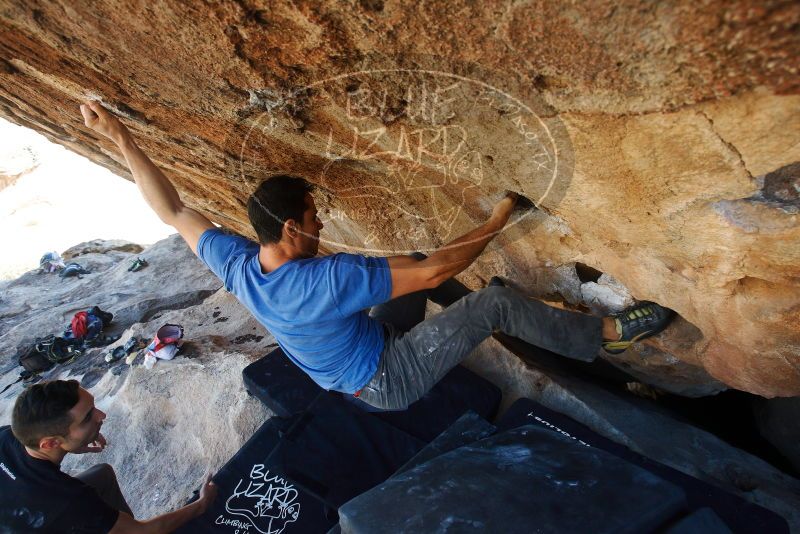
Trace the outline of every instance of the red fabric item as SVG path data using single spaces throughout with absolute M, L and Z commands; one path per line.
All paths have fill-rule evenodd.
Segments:
M 74 338 L 80 339 L 86 336 L 87 332 L 87 311 L 82 311 L 76 313 L 73 318 L 71 324 L 71 328 Z

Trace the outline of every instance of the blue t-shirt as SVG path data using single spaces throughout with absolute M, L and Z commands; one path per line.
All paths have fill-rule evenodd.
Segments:
M 225 286 L 274 336 L 288 357 L 324 389 L 353 393 L 365 385 L 375 373 L 384 344 L 384 332 L 381 324 L 368 316 L 367 309 L 390 299 L 391 291 L 391 278 L 387 259 L 348 254 L 337 254 L 323 257 L 289 261 L 270 273 L 263 274 L 258 259 L 259 245 L 245 237 L 229 235 L 218 229 L 208 229 L 201 235 L 197 248 L 198 256 L 223 282 Z

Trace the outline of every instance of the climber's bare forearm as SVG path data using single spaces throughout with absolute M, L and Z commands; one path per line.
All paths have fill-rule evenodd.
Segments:
M 117 145 L 125 158 L 136 184 L 145 200 L 165 224 L 172 224 L 174 218 L 184 206 L 175 188 L 163 173 L 137 145 L 130 133 L 126 130 L 116 141 Z
M 449 243 L 421 262 L 410 256 L 395 256 L 387 259 L 391 271 L 392 285 L 391 299 L 413 292 L 435 287 L 469 267 L 482 252 L 490 241 L 502 230 L 508 220 L 517 198 L 516 197 L 501 201 L 489 221 Z
M 518 194 L 508 191 L 505 196 L 495 205 L 491 216 L 487 222 L 444 246 L 425 260 L 421 261 L 419 265 L 427 271 L 432 271 L 436 273 L 432 282 L 437 285 L 461 272 L 471 265 L 482 252 L 491 240 L 500 233 L 509 219 L 518 199 Z
M 438 272 L 437 281 L 440 283 L 460 273 L 470 266 L 483 251 L 488 244 L 502 229 L 507 219 L 493 219 L 468 233 L 447 244 L 424 261 L 432 267 L 436 268 Z
M 129 132 L 125 130 L 115 140 L 127 163 L 133 175 L 136 184 L 145 200 L 163 222 L 173 227 L 180 233 L 192 250 L 196 254 L 198 240 L 204 231 L 215 226 L 205 216 L 183 204 L 177 191 L 165 175 L 138 146 Z
M 145 200 L 163 222 L 174 227 L 183 237 L 192 250 L 196 254 L 199 238 L 205 230 L 215 227 L 204 215 L 184 205 L 177 191 L 165 175 L 147 156 L 138 146 L 126 126 L 98 101 L 88 101 L 80 106 L 85 126 L 113 141 L 121 151 Z

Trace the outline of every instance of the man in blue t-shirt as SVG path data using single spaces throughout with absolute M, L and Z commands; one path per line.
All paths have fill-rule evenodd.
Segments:
M 644 302 L 618 316 L 600 318 L 548 306 L 501 285 L 491 286 L 462 298 L 437 315 L 423 321 L 426 296 L 469 266 L 506 224 L 518 199 L 512 192 L 497 203 L 487 222 L 436 251 L 430 257 L 404 256 L 377 258 L 343 253 L 317 257 L 321 224 L 309 182 L 299 177 L 276 176 L 262 182 L 247 202 L 247 212 L 259 242 L 231 235 L 215 227 L 205 216 L 183 204 L 171 183 L 136 144 L 127 129 L 96 101 L 80 106 L 87 126 L 113 140 L 122 152 L 146 201 L 164 222 L 176 228 L 196 254 L 223 280 L 225 285 L 275 337 L 285 353 L 321 387 L 359 396 L 364 401 L 379 408 L 403 409 L 420 397 L 496 329 L 558 354 L 591 361 L 601 347 L 610 352 L 621 352 L 636 341 L 665 329 L 674 313 L 656 304 Z

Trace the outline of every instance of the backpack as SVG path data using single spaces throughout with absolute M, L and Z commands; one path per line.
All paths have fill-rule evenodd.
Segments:
M 93 306 L 87 313 L 90 315 L 93 315 L 100 318 L 103 324 L 103 327 L 107 327 L 111 323 L 113 318 L 113 314 L 109 312 L 104 311 L 97 306 Z
M 101 339 L 99 337 L 102 332 L 104 325 L 101 318 L 90 313 L 87 316 L 87 330 L 84 339 L 85 342 L 91 342 L 98 341 Z
M 47 360 L 53 364 L 60 364 L 71 360 L 82 353 L 71 341 L 58 336 L 50 335 L 46 337 L 38 339 L 34 346 L 34 350 L 44 356 Z
M 101 334 L 102 330 L 110 324 L 113 318 L 113 314 L 109 312 L 104 311 L 97 306 L 93 306 L 90 310 L 75 313 L 70 324 L 64 332 L 64 337 L 69 340 L 84 340 L 88 342 L 92 342 Z
M 59 274 L 60 277 L 63 278 L 75 276 L 81 280 L 83 274 L 90 274 L 91 272 L 83 267 L 77 263 L 73 262 L 68 264 L 63 268 Z
M 46 371 L 53 367 L 54 363 L 48 359 L 46 355 L 40 352 L 35 345 L 34 345 L 29 348 L 18 358 L 18 364 L 24 368 L 24 372 L 29 376 Z
M 1 395 L 13 385 L 50 369 L 55 365 L 68 362 L 83 353 L 75 346 L 73 341 L 52 335 L 40 338 L 19 356 L 18 363 L 24 369 L 20 374 L 20 378 L 14 382 L 7 385 L 0 393 Z
M 72 336 L 76 339 L 80 339 L 84 338 L 87 334 L 87 317 L 88 313 L 86 311 L 82 311 L 76 313 L 73 317 L 71 324 L 71 330 Z
M 49 370 L 56 364 L 64 363 L 72 359 L 81 353 L 70 341 L 63 338 L 51 335 L 44 338 L 37 339 L 35 343 L 27 349 L 18 357 L 18 364 L 24 368 L 24 378 Z

